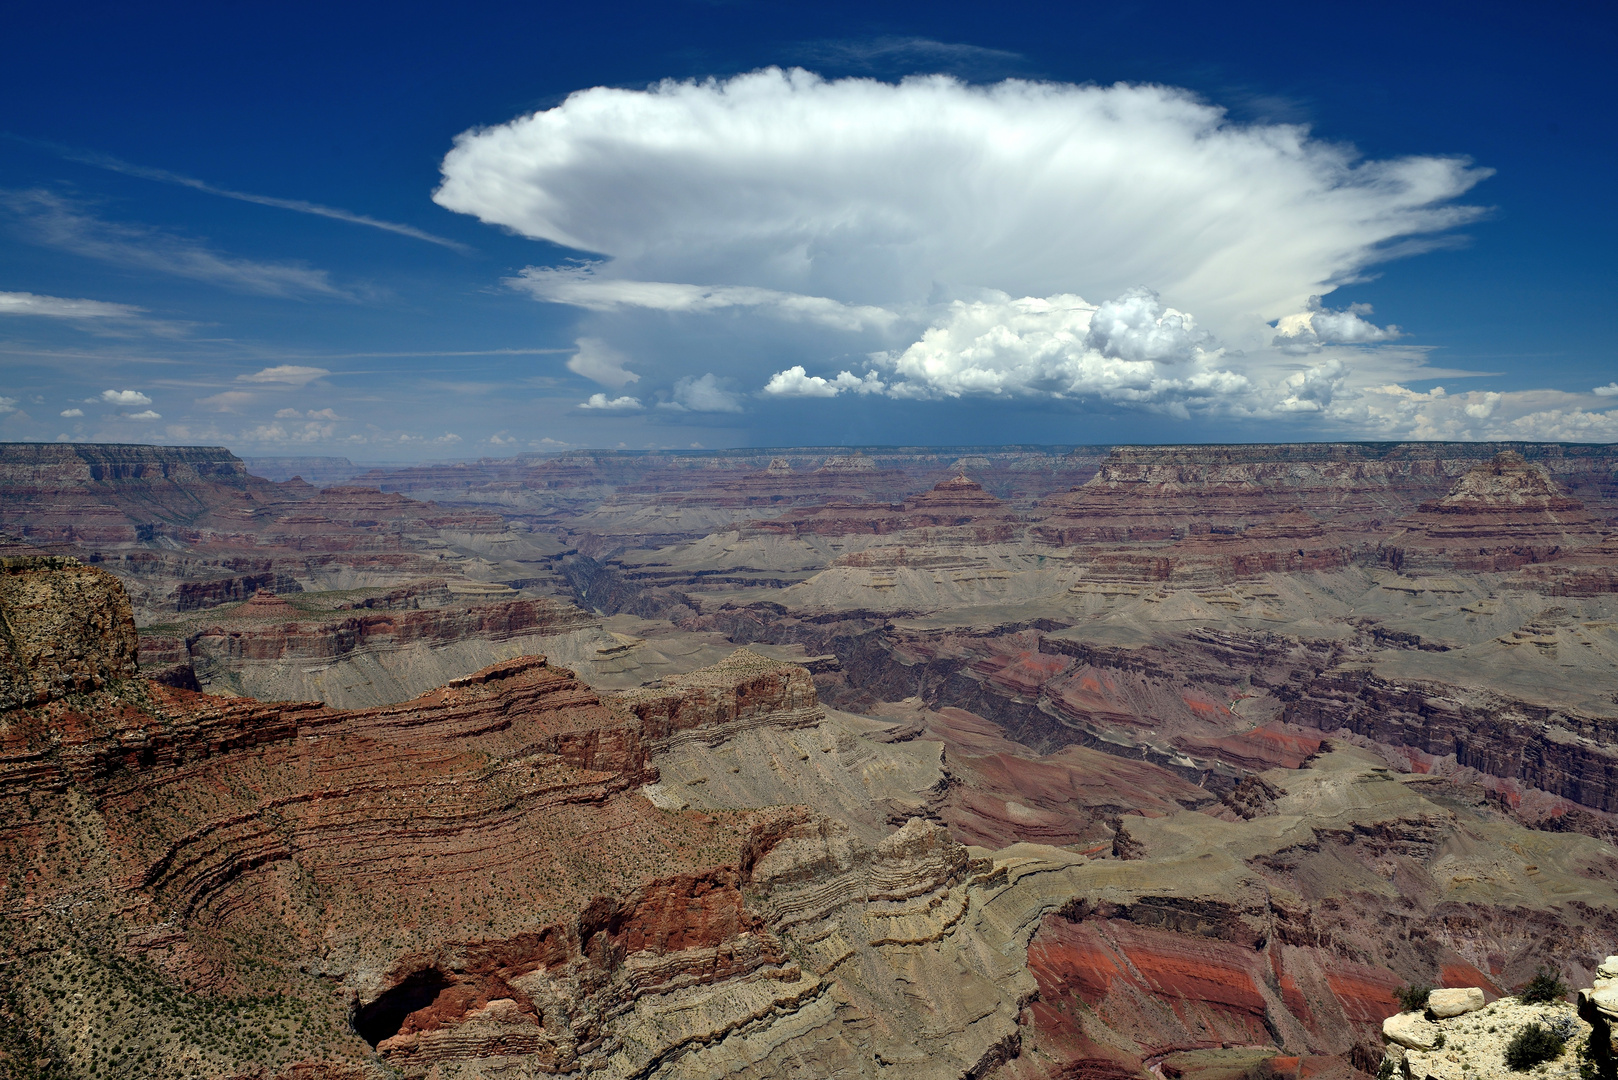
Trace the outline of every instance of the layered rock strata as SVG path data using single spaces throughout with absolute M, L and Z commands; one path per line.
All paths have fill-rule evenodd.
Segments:
M 1579 500 L 1566 497 L 1542 467 L 1528 464 L 1517 452 L 1505 451 L 1468 471 L 1443 498 L 1426 503 L 1404 523 L 1406 531 L 1389 539 L 1389 544 L 1405 549 L 1404 562 L 1415 568 L 1449 567 L 1477 571 L 1506 571 L 1531 563 L 1544 562 L 1575 549 L 1601 543 L 1604 533 Z

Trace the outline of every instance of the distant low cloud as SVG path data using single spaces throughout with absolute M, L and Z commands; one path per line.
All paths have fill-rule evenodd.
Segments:
M 1603 386 L 1593 388 L 1592 393 L 1604 397 L 1618 396 L 1618 382 L 1613 382 Z
M 1311 296 L 1304 311 L 1281 318 L 1276 325 L 1277 334 L 1271 343 L 1290 353 L 1317 351 L 1324 345 L 1335 344 L 1360 345 L 1391 341 L 1403 336 L 1398 326 L 1378 327 L 1362 317 L 1373 313 L 1370 304 L 1354 304 L 1343 310 L 1334 310 L 1324 307 L 1320 296 Z
M 131 305 L 84 299 L 72 299 L 22 292 L 0 292 L 0 315 L 28 315 L 67 319 L 116 319 L 123 320 L 140 318 L 146 309 Z
M 126 414 L 126 418 L 131 420 L 143 422 L 150 422 L 162 419 L 161 414 L 149 409 L 139 412 L 130 414 Z
M 613 349 L 599 339 L 586 337 L 576 340 L 577 351 L 567 362 L 568 370 L 612 389 L 619 389 L 640 379 L 638 374 L 625 368 L 627 357 Z
M 152 404 L 152 399 L 141 391 L 127 389 L 117 390 L 108 389 L 103 391 L 98 400 L 103 403 L 119 406 L 143 406 Z
M 197 399 L 197 404 L 223 412 L 234 412 L 257 401 L 259 395 L 248 391 L 229 390 Z
M 643 406 L 639 399 L 632 396 L 623 396 L 609 399 L 605 393 L 597 393 L 592 395 L 584 402 L 580 403 L 580 408 L 591 410 L 618 411 L 626 411 L 641 410 Z
M 60 412 L 59 415 L 64 418 L 77 418 L 85 416 L 83 410 L 78 408 L 69 408 Z
M 743 411 L 743 406 L 739 396 L 724 387 L 720 378 L 712 373 L 706 373 L 700 377 L 688 376 L 680 379 L 674 384 L 672 400 L 659 403 L 658 408 L 693 412 L 730 413 Z
M 330 375 L 331 371 L 319 367 L 296 365 L 279 365 L 271 367 L 266 367 L 255 373 L 239 375 L 235 378 L 240 382 L 269 385 L 278 385 L 300 387 L 310 382 Z
M 829 379 L 819 376 L 809 376 L 803 365 L 795 365 L 772 376 L 763 388 L 763 393 L 784 397 L 834 397 L 846 390 L 860 394 L 881 393 L 886 387 L 878 375 L 870 371 L 863 379 L 846 370 Z

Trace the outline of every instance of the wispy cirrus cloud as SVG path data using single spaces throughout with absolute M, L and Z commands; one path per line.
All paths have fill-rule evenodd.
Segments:
M 25 315 L 76 320 L 89 319 L 131 320 L 141 318 L 146 309 L 132 305 L 85 299 L 64 298 L 25 292 L 0 292 L 0 315 Z
M 1014 51 L 915 36 L 887 36 L 869 38 L 822 40 L 805 43 L 795 50 L 798 59 L 812 66 L 838 68 L 848 71 L 873 74 L 948 73 L 973 82 L 1026 73 L 1029 66 L 1026 57 Z
M 467 245 L 402 223 L 392 222 L 305 200 L 280 198 L 226 188 L 168 170 L 134 164 L 109 155 L 42 143 L 66 159 L 109 171 L 162 183 L 185 187 L 219 197 L 321 217 L 380 230 L 438 245 L 467 255 L 473 250 Z
M 202 281 L 235 291 L 286 298 L 360 299 L 360 292 L 333 284 L 327 272 L 296 263 L 258 261 L 224 254 L 199 241 L 148 226 L 108 221 L 94 215 L 81 203 L 42 189 L 0 192 L 0 207 L 10 212 L 20 232 L 34 243 L 113 264 Z

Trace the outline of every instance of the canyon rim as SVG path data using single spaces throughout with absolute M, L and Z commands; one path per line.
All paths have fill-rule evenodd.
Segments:
M 213 447 L 0 445 L 0 609 L 6 627 L 0 676 L 1 1066 L 10 1076 L 385 1077 L 1342 1077 L 1391 1067 L 1436 1075 L 1461 1059 L 1383 1039 L 1403 986 L 1471 987 L 1513 1024 L 1512 995 L 1539 972 L 1599 991 L 1618 916 L 1618 447 L 1553 444 L 1350 443 L 1155 447 L 1034 447 L 569 453 L 343 474 L 324 486 Z M 1554 1068 L 1609 1070 L 1606 1028 L 1584 1026 Z M 1454 1073 L 1505 1076 L 1480 1047 Z

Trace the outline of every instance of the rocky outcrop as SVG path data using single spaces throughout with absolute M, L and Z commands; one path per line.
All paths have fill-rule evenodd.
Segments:
M 714 667 L 662 680 L 662 687 L 621 692 L 615 699 L 638 717 L 648 737 L 664 747 L 682 739 L 695 738 L 717 743 L 759 724 L 789 727 L 814 725 L 824 718 L 809 671 L 799 665 L 776 662 L 743 647 Z
M 404 647 L 414 643 L 445 644 L 471 639 L 497 642 L 525 636 L 559 634 L 595 625 L 591 616 L 564 602 L 539 598 L 511 600 L 493 604 L 434 607 L 400 611 L 382 611 L 334 617 L 318 612 L 303 612 L 273 594 L 261 593 L 231 612 L 230 620 L 221 620 L 192 632 L 185 640 L 192 660 L 201 668 L 244 661 L 273 662 L 335 661 L 359 652 Z
M 85 693 L 135 675 L 136 632 L 129 602 L 113 577 L 70 558 L 33 555 L 17 547 L 0 548 L 0 710 L 50 702 L 71 693 Z
M 1383 1030 L 1393 1074 L 1414 1080 L 1461 1080 L 1472 1077 L 1500 1080 L 1522 1075 L 1529 1070 L 1508 1065 L 1505 1052 L 1513 1037 L 1525 1029 L 1537 1027 L 1554 1034 L 1562 1049 L 1543 1064 L 1531 1066 L 1534 1075 L 1573 1080 L 1595 1070 L 1587 1050 L 1592 1026 L 1578 1017 L 1569 1003 L 1524 1004 L 1512 998 L 1502 998 L 1484 1006 L 1480 991 L 1476 1007 L 1449 1014 L 1429 1007 L 1426 1013 L 1400 1013 L 1385 1021 Z

